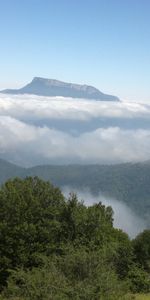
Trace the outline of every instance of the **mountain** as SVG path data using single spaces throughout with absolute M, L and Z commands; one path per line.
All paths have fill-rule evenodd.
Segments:
M 92 194 L 97 195 L 101 194 L 109 198 L 113 198 L 123 202 L 128 206 L 138 215 L 146 220 L 150 227 L 150 218 L 149 220 L 150 212 L 150 162 L 144 163 L 129 163 L 113 165 L 80 165 L 58 166 L 38 166 L 28 169 L 28 174 L 31 176 L 35 175 L 40 177 L 46 180 L 49 180 L 55 184 L 61 187 L 65 186 L 69 186 L 69 188 L 82 190 L 89 190 Z
M 79 165 L 53 166 L 48 165 L 38 166 L 26 169 L 7 162 L 3 160 L 0 160 L 0 184 L 4 183 L 8 178 L 16 177 L 37 176 L 45 180 L 50 181 L 54 184 L 60 186 L 58 187 L 68 186 L 72 189 L 77 189 L 81 190 L 88 189 L 92 194 L 97 195 L 100 193 L 105 196 L 114 198 L 125 203 L 138 215 L 145 219 L 150 227 L 150 221 L 149 217 L 150 213 L 150 162 L 142 163 L 135 163 L 137 164 L 130 163 L 114 165 Z
M 82 85 L 63 82 L 56 80 L 52 79 L 48 79 L 37 77 L 35 77 L 31 82 L 22 88 L 18 89 L 8 89 L 1 91 L 1 93 L 16 94 L 33 94 L 41 96 L 60 96 L 64 97 L 81 98 L 98 100 L 103 101 L 120 101 L 118 100 L 120 99 L 115 96 L 104 94 L 94 87 L 86 85 Z
M 0 159 L 0 184 L 4 183 L 4 182 L 10 178 L 17 177 L 23 177 L 24 173 L 24 171 L 25 169 L 21 167 L 9 162 L 2 159 Z

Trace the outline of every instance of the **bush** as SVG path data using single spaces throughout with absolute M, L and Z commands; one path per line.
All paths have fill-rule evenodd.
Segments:
M 136 266 L 133 266 L 128 275 L 130 284 L 130 288 L 133 293 L 149 293 L 150 291 L 150 275 L 144 270 L 143 269 Z

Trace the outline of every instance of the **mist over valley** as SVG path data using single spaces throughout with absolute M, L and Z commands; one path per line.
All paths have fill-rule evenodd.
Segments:
M 120 101 L 99 101 L 92 99 L 83 99 L 58 96 L 54 97 L 49 97 L 26 94 L 0 94 L 0 157 L 23 166 L 31 166 L 41 164 L 108 164 L 131 162 L 145 161 L 150 159 L 150 120 L 150 104 L 139 103 Z
M 150 226 L 149 219 L 150 208 L 149 201 L 150 163 L 150 105 L 146 103 L 122 101 L 102 93 L 95 88 L 84 85 L 71 84 L 49 79 L 35 77 L 31 83 L 18 90 L 8 90 L 0 92 L 0 157 L 22 167 L 16 167 L 1 160 L 1 168 L 0 181 L 4 182 L 8 178 L 18 176 L 38 176 L 61 187 L 68 186 L 82 196 L 87 204 L 89 198 L 92 203 L 100 201 L 107 205 L 111 205 L 114 210 L 114 224 L 134 236 L 148 226 Z

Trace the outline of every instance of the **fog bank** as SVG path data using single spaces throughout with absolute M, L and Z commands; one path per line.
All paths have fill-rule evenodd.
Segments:
M 150 105 L 142 103 L 117 102 L 99 101 L 83 99 L 76 99 L 61 97 L 43 97 L 32 95 L 10 95 L 0 94 L 0 157 L 23 166 L 31 166 L 39 164 L 102 164 L 106 164 L 143 161 L 150 160 Z
M 126 205 L 122 202 L 115 199 L 106 198 L 100 194 L 97 196 L 92 195 L 88 190 L 80 190 L 69 187 L 63 187 L 63 192 L 67 198 L 69 194 L 68 193 L 73 192 L 77 194 L 79 200 L 83 200 L 86 205 L 92 205 L 92 204 L 100 202 L 106 206 L 111 206 L 113 210 L 114 214 L 114 227 L 117 228 L 121 229 L 125 232 L 131 237 L 129 238 L 134 238 L 137 234 L 141 232 L 146 228 L 146 224 L 144 220 L 139 217 Z

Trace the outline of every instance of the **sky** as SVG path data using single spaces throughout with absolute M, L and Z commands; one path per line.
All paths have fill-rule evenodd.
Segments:
M 18 88 L 31 81 L 34 76 L 53 78 L 69 82 L 84 83 L 95 86 L 103 92 L 119 96 L 122 100 L 150 102 L 150 87 L 149 83 L 150 73 L 150 0 L 78 0 L 74 1 L 68 0 L 4 0 L 0 0 L 0 39 L 1 43 L 0 52 L 0 89 L 7 88 Z

